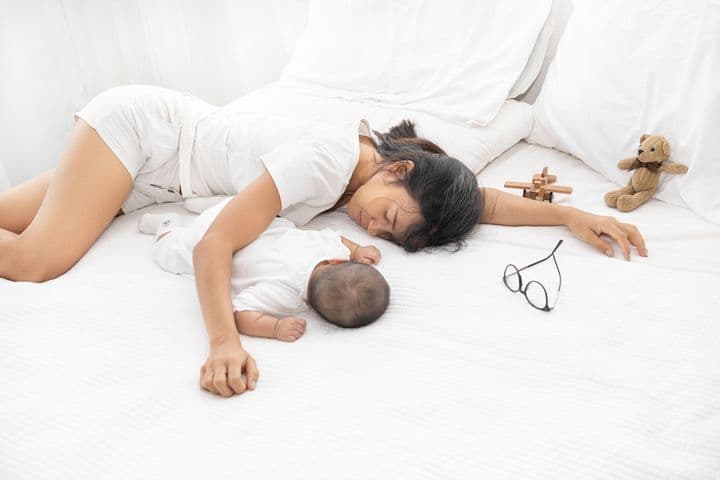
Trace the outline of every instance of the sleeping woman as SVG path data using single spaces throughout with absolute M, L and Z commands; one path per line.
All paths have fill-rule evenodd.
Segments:
M 211 347 L 199 381 L 206 390 L 226 396 L 253 389 L 259 373 L 254 359 L 243 349 L 235 328 L 230 292 L 232 253 L 252 242 L 278 214 L 300 226 L 323 212 L 347 206 L 347 215 L 372 235 L 396 243 L 411 252 L 429 246 L 460 244 L 478 222 L 507 225 L 564 225 L 578 238 L 613 256 L 615 247 L 601 236 L 612 237 L 628 260 L 632 244 L 642 256 L 647 254 L 643 238 L 635 226 L 565 206 L 530 201 L 489 188 L 479 189 L 475 176 L 468 168 L 430 141 L 416 136 L 413 124 L 405 121 L 384 133 L 373 132 L 365 120 L 334 124 L 240 112 L 231 104 L 216 108 L 190 95 L 150 86 L 123 86 L 101 93 L 76 114 L 75 130 L 57 168 L 0 194 L 0 278 L 18 281 L 44 282 L 64 274 L 86 253 L 115 216 L 157 203 L 180 201 L 184 198 L 223 195 L 233 196 L 192 251 L 198 295 Z

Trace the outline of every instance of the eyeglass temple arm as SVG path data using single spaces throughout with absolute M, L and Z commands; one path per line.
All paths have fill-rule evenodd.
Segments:
M 553 260 L 555 264 L 558 274 L 559 278 L 558 291 L 558 295 L 556 295 L 552 305 L 548 308 L 553 309 L 558 299 L 562 284 L 562 276 L 555 256 L 553 254 L 552 256 Z
M 537 261 L 533 263 L 518 269 L 518 272 L 534 266 L 539 264 L 545 261 L 554 256 L 555 253 L 560 246 L 563 242 L 562 238 L 561 240 L 559 240 L 555 247 L 550 254 L 542 259 Z M 555 262 L 557 268 L 557 263 L 555 260 Z M 559 268 L 558 266 L 558 270 L 559 272 Z

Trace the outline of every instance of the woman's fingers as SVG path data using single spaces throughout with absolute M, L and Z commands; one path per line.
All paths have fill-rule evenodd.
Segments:
M 227 365 L 221 365 L 214 370 L 212 385 L 216 389 L 217 393 L 224 397 L 228 397 L 233 395 L 233 390 L 228 386 L 227 371 Z
M 607 235 L 617 242 L 626 260 L 630 260 L 631 254 L 631 246 L 635 246 L 638 252 L 642 256 L 647 256 L 647 252 L 643 238 L 638 229 L 633 224 L 624 224 L 611 217 L 607 217 L 602 221 L 594 224 L 590 226 L 590 230 L 594 233 L 594 238 L 589 242 L 604 252 L 607 256 L 614 256 L 613 246 L 601 239 L 601 235 Z
M 212 348 L 209 357 L 201 368 L 200 377 L 200 384 L 202 388 L 216 394 L 226 397 L 245 392 L 248 387 L 252 389 L 258 377 L 257 367 L 254 360 L 246 352 L 239 343 L 226 343 Z M 247 381 L 243 380 L 243 370 L 245 370 Z M 252 380 L 253 386 L 249 385 Z
M 623 253 L 625 260 L 630 260 L 630 244 L 628 240 L 627 233 L 618 226 L 613 223 L 613 221 L 609 221 L 607 225 L 603 229 L 604 233 L 612 237 L 619 245 Z
M 606 255 L 611 257 L 614 255 L 614 251 L 610 243 L 604 240 L 601 236 L 603 231 L 600 227 L 596 226 L 589 226 L 590 231 L 589 235 L 584 238 L 581 237 L 581 239 L 590 244 L 602 252 Z
M 241 394 L 246 390 L 246 386 L 243 380 L 242 375 L 242 364 L 238 362 L 234 362 L 229 365 L 227 379 L 228 377 L 228 383 L 231 389 L 237 394 Z
M 610 218 L 611 223 L 606 233 L 613 237 L 620 245 L 622 249 L 626 260 L 630 260 L 631 250 L 631 245 L 635 247 L 638 253 L 642 256 L 647 257 L 647 250 L 644 239 L 635 225 L 622 223 L 613 218 Z
M 643 237 L 637 228 L 631 224 L 621 223 L 613 217 L 604 217 L 577 210 L 571 217 L 567 225 L 576 237 L 592 245 L 610 257 L 614 256 L 614 248 L 603 236 L 611 237 L 619 246 L 626 260 L 630 260 L 631 246 L 635 247 L 641 256 L 647 256 L 647 251 Z
M 216 394 L 218 393 L 215 389 L 213 385 L 213 370 L 209 368 L 204 364 L 201 369 L 201 375 L 200 386 L 204 389 L 211 392 Z
M 245 366 L 247 385 L 248 389 L 254 390 L 257 381 L 259 377 L 259 372 L 255 361 L 252 357 L 248 355 L 247 360 Z
M 641 256 L 647 257 L 648 254 L 644 239 L 640 232 L 635 225 L 629 224 L 621 224 L 622 228 L 626 231 L 627 235 L 630 242 L 636 249 Z

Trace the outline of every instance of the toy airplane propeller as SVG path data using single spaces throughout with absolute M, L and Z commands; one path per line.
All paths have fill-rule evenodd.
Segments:
M 547 166 L 543 168 L 542 173 L 533 175 L 532 182 L 528 183 L 524 182 L 505 181 L 504 188 L 514 188 L 523 189 L 523 197 L 540 201 L 545 201 L 552 202 L 554 193 L 571 194 L 574 188 L 567 186 L 553 185 L 558 178 L 554 175 L 549 175 Z

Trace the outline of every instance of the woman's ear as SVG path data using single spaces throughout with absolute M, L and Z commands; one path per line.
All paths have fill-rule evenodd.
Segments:
M 386 171 L 392 174 L 395 180 L 401 180 L 405 178 L 414 168 L 414 162 L 407 160 L 402 160 L 404 161 L 399 161 L 392 164 L 387 167 Z

